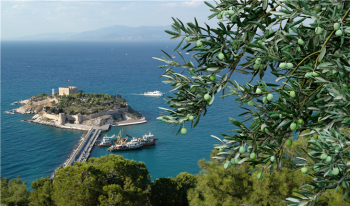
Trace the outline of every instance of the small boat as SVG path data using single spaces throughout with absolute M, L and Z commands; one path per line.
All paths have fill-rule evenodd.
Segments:
M 5 111 L 5 113 L 10 114 L 14 114 L 16 112 L 13 110 L 8 110 L 10 111 Z
M 143 145 L 144 146 L 154 145 L 158 139 L 153 137 L 155 136 L 149 132 L 148 136 L 147 134 L 143 135 L 143 136 L 142 140 L 140 137 L 139 140 Z
M 187 53 L 185 54 L 189 54 L 191 53 Z
M 176 56 L 172 56 L 172 58 L 176 58 Z
M 117 139 L 115 134 L 109 137 L 106 135 L 101 139 L 105 140 L 108 140 L 109 141 Z
M 145 91 L 144 95 L 151 96 L 162 96 L 165 94 L 160 92 L 161 91 L 154 91 L 152 92 L 148 92 L 146 93 Z
M 104 139 L 98 144 L 99 147 L 103 147 L 112 146 L 113 142 L 113 141 L 108 140 Z
M 106 135 L 102 138 L 102 141 L 97 145 L 100 147 L 112 146 L 113 142 L 117 139 L 115 134 L 109 137 Z

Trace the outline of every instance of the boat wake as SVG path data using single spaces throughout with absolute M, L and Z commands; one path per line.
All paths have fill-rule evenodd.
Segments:
M 143 95 L 145 94 L 139 93 L 132 93 L 129 95 Z
M 15 112 L 14 108 L 13 110 L 10 110 L 3 112 L 9 114 L 14 114 Z

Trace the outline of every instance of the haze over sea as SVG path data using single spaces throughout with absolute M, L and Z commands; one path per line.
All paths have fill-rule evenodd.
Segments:
M 30 186 L 31 182 L 40 177 L 50 176 L 68 157 L 85 132 L 81 131 L 60 129 L 41 125 L 27 123 L 20 120 L 29 119 L 34 115 L 8 114 L 3 112 L 21 106 L 10 104 L 15 101 L 27 99 L 31 96 L 43 93 L 51 94 L 53 87 L 57 93 L 59 87 L 67 85 L 69 79 L 69 85 L 77 87 L 87 93 L 106 93 L 111 95 L 120 94 L 132 108 L 142 113 L 149 123 L 122 127 L 113 127 L 106 135 L 117 134 L 123 128 L 123 133 L 140 138 L 145 133 L 151 132 L 159 139 L 155 146 L 144 147 L 140 150 L 119 152 L 113 152 L 128 159 L 145 162 L 151 176 L 153 180 L 160 177 L 175 176 L 181 172 L 198 173 L 200 169 L 196 162 L 203 158 L 209 160 L 209 156 L 214 144 L 220 143 L 209 135 L 215 135 L 222 138 L 219 134 L 236 127 L 229 123 L 228 117 L 233 117 L 242 121 L 246 117 L 237 117 L 243 111 L 235 107 L 239 104 L 233 100 L 233 95 L 224 99 L 220 98 L 221 94 L 217 94 L 213 105 L 209 107 L 206 116 L 202 117 L 196 128 L 190 130 L 190 123 L 186 121 L 185 126 L 189 132 L 185 135 L 180 134 L 176 136 L 172 128 L 156 119 L 160 114 L 160 107 L 168 107 L 164 102 L 163 97 L 154 97 L 138 95 L 144 92 L 158 90 L 169 96 L 171 87 L 161 82 L 160 76 L 165 70 L 156 67 L 163 63 L 151 58 L 165 56 L 160 49 L 170 52 L 174 49 L 179 41 L 142 41 L 88 42 L 2 42 L 1 51 L 1 176 L 11 178 L 19 176 Z M 92 152 L 91 157 L 99 157 L 110 153 L 104 148 L 95 147 Z M 231 79 L 243 83 L 250 80 L 247 76 L 235 72 Z M 186 59 L 195 62 L 194 58 L 182 51 Z M 174 53 L 176 60 L 180 61 L 181 57 Z M 181 72 L 179 67 L 176 71 Z

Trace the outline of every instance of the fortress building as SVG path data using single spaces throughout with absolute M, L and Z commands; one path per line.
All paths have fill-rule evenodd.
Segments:
M 74 93 L 78 93 L 78 87 L 70 86 L 66 86 L 68 87 L 59 87 L 59 93 L 60 97 L 62 95 L 69 95 Z

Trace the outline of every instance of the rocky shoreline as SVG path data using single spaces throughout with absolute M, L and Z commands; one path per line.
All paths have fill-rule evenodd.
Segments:
M 37 124 L 42 125 L 54 127 L 64 129 L 71 129 L 69 128 L 61 126 L 63 125 L 58 125 L 53 123 L 40 121 L 30 120 L 22 120 L 25 122 Z
M 22 120 L 25 122 L 37 124 L 42 125 L 54 127 L 64 129 L 76 129 L 78 128 L 73 128 L 58 124 L 58 122 L 53 121 L 55 122 L 44 121 L 40 115 L 37 114 L 33 116 L 31 120 Z M 83 130 L 89 130 L 88 128 L 86 129 L 80 129 Z
M 143 123 L 147 122 L 143 116 L 138 112 L 132 109 L 128 104 L 126 108 L 122 109 L 103 111 L 93 114 L 93 117 L 79 115 L 72 115 L 62 114 L 58 115 L 48 113 L 44 111 L 45 105 L 47 104 L 46 100 L 42 100 L 38 102 L 33 102 L 29 99 L 27 100 L 23 100 L 12 103 L 13 105 L 19 104 L 24 105 L 15 109 L 12 111 L 21 114 L 34 114 L 31 120 L 23 120 L 26 122 L 48 126 L 65 129 L 88 130 L 92 128 L 109 128 L 109 126 L 116 126 L 120 123 L 125 122 L 126 126 L 130 122 L 134 122 L 134 124 Z M 68 119 L 63 121 L 59 118 Z
M 28 103 L 30 101 L 28 100 L 21 100 L 19 101 L 14 102 L 10 105 L 15 105 L 20 104 L 24 105 Z

